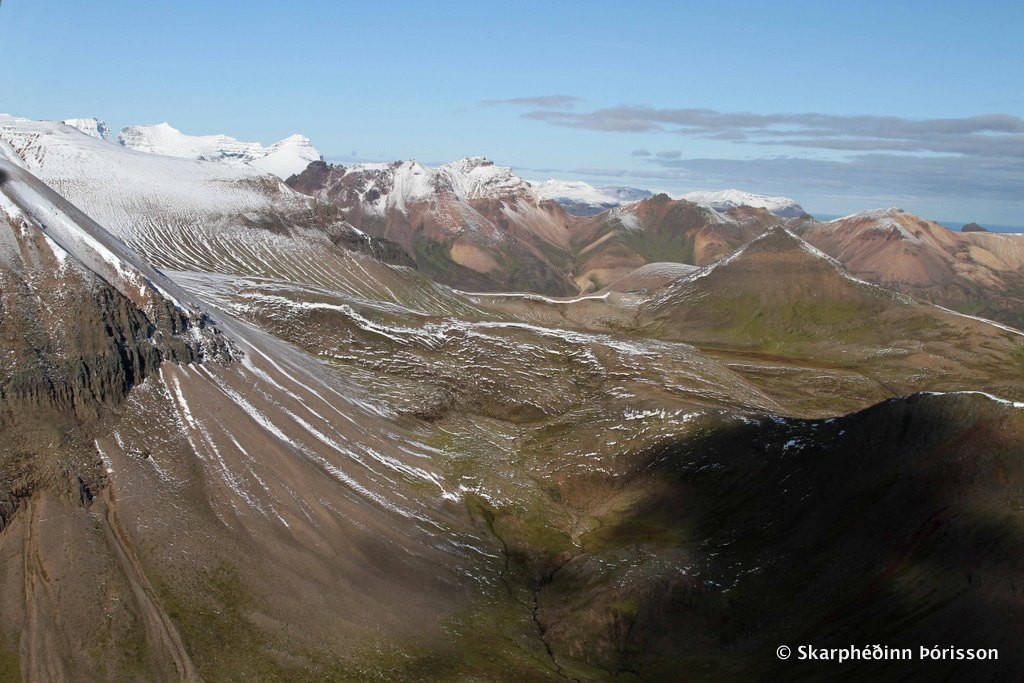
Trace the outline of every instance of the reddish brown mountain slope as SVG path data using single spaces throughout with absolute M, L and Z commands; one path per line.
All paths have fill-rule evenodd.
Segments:
M 541 200 L 527 183 L 508 170 L 481 158 L 468 158 L 432 169 L 413 161 L 343 167 L 314 162 L 303 173 L 288 180 L 290 187 L 321 199 L 339 208 L 350 223 L 371 235 L 387 238 L 403 246 L 421 270 L 439 282 L 470 290 L 530 290 L 559 295 L 577 291 L 567 276 L 569 227 L 572 220 L 556 202 Z
M 600 289 L 623 277 L 643 264 L 658 262 L 672 262 L 702 266 L 723 257 L 782 219 L 770 214 L 767 210 L 742 207 L 721 212 L 684 200 L 673 200 L 663 193 L 653 197 L 579 221 L 573 231 L 573 247 L 576 261 L 575 280 L 583 291 Z
M 830 222 L 807 224 L 800 234 L 809 242 L 840 261 L 857 276 L 910 295 L 967 313 L 991 318 L 1019 327 L 1024 326 L 1024 235 L 979 232 L 957 233 L 935 223 L 897 209 L 884 209 L 860 213 Z

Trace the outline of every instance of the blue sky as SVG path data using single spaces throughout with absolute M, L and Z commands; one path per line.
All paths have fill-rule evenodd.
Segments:
M 431 164 L 477 153 L 518 169 L 527 178 L 562 177 L 677 191 L 735 186 L 759 192 L 793 196 L 812 212 L 839 213 L 894 204 L 932 218 L 1024 225 L 1024 54 L 1018 34 L 1024 23 L 1024 4 L 1008 2 L 803 3 L 533 2 L 502 3 L 424 2 L 356 3 L 333 1 L 261 2 L 3 0 L 0 10 L 0 60 L 4 73 L 0 111 L 38 119 L 98 115 L 113 126 L 166 121 L 191 134 L 221 132 L 266 143 L 302 131 L 333 160 L 415 158 Z

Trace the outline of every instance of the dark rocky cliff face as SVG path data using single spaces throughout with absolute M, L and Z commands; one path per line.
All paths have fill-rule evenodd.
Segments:
M 976 223 L 973 222 L 966 224 L 961 228 L 961 232 L 988 232 L 988 230 L 982 226 Z
M 138 307 L 95 274 L 68 264 L 51 263 L 49 269 L 35 271 L 12 267 L 0 268 L 0 352 L 5 357 L 0 373 L 0 427 L 47 413 L 74 415 L 79 421 L 95 418 L 101 409 L 115 406 L 131 388 L 157 369 L 162 360 L 190 363 L 210 353 L 218 354 L 217 344 L 201 343 L 202 335 L 190 335 L 190 327 L 209 328 L 206 318 L 191 319 L 166 300 L 157 308 L 152 320 Z M 33 251 L 41 266 L 49 260 L 40 251 L 23 244 L 25 251 Z
M 102 481 L 102 466 L 90 441 L 101 422 L 113 414 L 132 388 L 157 371 L 163 361 L 190 363 L 210 358 L 225 360 L 230 356 L 228 343 L 204 315 L 188 315 L 163 298 L 147 313 L 98 275 L 56 251 L 37 228 L 18 219 L 0 222 L 0 368 L 0 528 L 4 527 L 24 499 L 42 487 L 87 503 Z
M 365 254 L 384 263 L 415 268 L 416 264 L 412 258 L 399 244 L 387 239 L 372 236 L 356 229 L 347 223 L 343 222 L 338 222 L 324 229 L 334 244 L 347 250 Z
M 131 388 L 157 369 L 162 360 L 188 363 L 201 359 L 206 352 L 200 344 L 181 337 L 196 324 L 169 304 L 157 321 L 152 321 L 133 304 L 110 287 L 96 283 L 83 283 L 83 288 L 65 292 L 58 307 L 33 294 L 24 285 L 11 287 L 5 282 L 0 295 L 0 349 L 7 358 L 0 379 L 0 428 L 41 411 L 73 415 L 80 420 L 94 419 L 101 409 L 116 406 Z M 208 326 L 204 319 L 197 325 Z

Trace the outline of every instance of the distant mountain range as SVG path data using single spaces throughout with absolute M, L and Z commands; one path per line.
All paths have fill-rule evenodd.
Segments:
M 588 216 L 595 215 L 609 209 L 646 198 L 653 195 L 650 191 L 625 186 L 595 186 L 579 180 L 569 181 L 550 179 L 542 182 L 530 182 L 534 190 L 540 197 L 558 202 L 569 214 L 577 216 Z
M 429 168 L 415 161 L 337 166 L 316 162 L 287 182 L 293 188 L 335 206 L 356 229 L 399 244 L 424 273 L 444 284 L 470 291 L 533 291 L 555 296 L 663 281 L 648 274 L 627 278 L 635 269 L 658 261 L 705 267 L 781 222 L 823 251 L 838 259 L 859 277 L 938 304 L 1020 325 L 1024 324 L 1024 277 L 1020 276 L 1024 245 L 1019 238 L 984 232 L 954 233 L 939 225 L 895 209 L 867 211 L 830 222 L 818 222 L 790 198 L 757 195 L 736 190 L 691 193 L 678 198 L 624 188 L 598 188 L 582 182 L 547 181 L 533 184 L 479 156 Z
M 728 189 L 720 191 L 697 191 L 684 194 L 677 197 L 693 202 L 709 206 L 719 211 L 724 211 L 743 206 L 767 209 L 770 213 L 783 218 L 797 218 L 807 215 L 806 211 L 794 200 L 787 197 L 761 195 L 734 189 Z
M 572 215 L 585 217 L 595 215 L 610 209 L 651 197 L 655 192 L 626 186 L 595 186 L 579 180 L 567 181 L 551 179 L 541 182 L 530 183 L 538 195 L 545 199 L 555 200 Z M 682 199 L 709 207 L 721 212 L 742 206 L 767 209 L 771 213 L 782 218 L 796 218 L 807 214 L 795 200 L 785 197 L 773 197 L 732 189 L 717 191 L 697 191 L 679 195 L 670 195 L 677 199 Z
M 1024 225 L 1010 225 L 987 223 L 980 224 L 984 231 L 1006 233 L 1024 233 Z M 965 226 L 972 224 L 967 221 L 954 221 L 942 219 L 932 219 L 937 223 L 950 230 L 956 232 L 961 232 Z M 814 213 L 815 217 L 823 221 L 828 221 L 845 217 L 840 214 Z
M 256 142 L 244 142 L 227 135 L 212 135 L 196 136 L 184 134 L 167 123 L 123 127 L 116 139 L 104 121 L 94 118 L 75 118 L 63 120 L 64 124 L 75 128 L 92 137 L 111 142 L 139 151 L 182 158 L 243 164 L 248 164 L 278 176 L 283 179 L 300 172 L 312 161 L 322 160 L 322 156 L 305 136 L 295 134 L 266 147 Z

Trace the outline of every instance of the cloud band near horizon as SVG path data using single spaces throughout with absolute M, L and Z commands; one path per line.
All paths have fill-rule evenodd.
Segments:
M 907 153 L 931 153 L 1010 158 L 1024 158 L 1024 119 L 1009 114 L 993 113 L 957 118 L 911 119 L 892 116 L 863 115 L 845 116 L 816 113 L 760 114 L 745 112 L 721 112 L 709 109 L 693 108 L 671 109 L 624 105 L 581 112 L 552 107 L 527 111 L 522 117 L 556 126 L 614 133 L 660 132 L 744 144 L 784 146 L 859 152 L 889 151 Z

